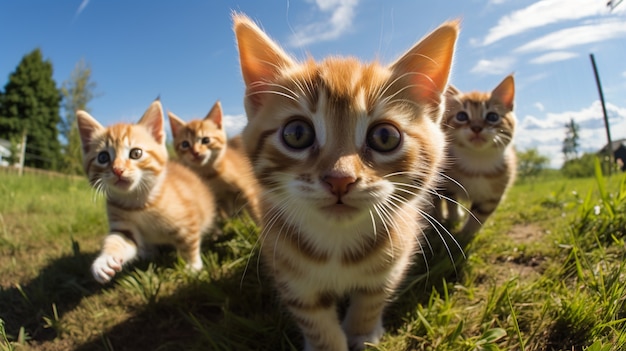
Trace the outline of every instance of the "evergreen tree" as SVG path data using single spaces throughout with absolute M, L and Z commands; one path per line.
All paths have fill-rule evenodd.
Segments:
M 576 159 L 578 158 L 579 138 L 579 132 L 580 128 L 578 124 L 575 123 L 573 119 L 570 119 L 570 122 L 565 125 L 566 129 L 566 136 L 563 143 L 562 151 L 564 155 L 565 161 Z
M 70 76 L 69 80 L 64 81 L 61 88 L 61 92 L 63 99 L 64 118 L 61 124 L 61 133 L 65 140 L 63 159 L 63 170 L 68 173 L 79 174 L 83 172 L 82 159 L 81 143 L 76 122 L 76 111 L 80 109 L 89 112 L 87 105 L 93 98 L 96 85 L 91 79 L 91 68 L 82 58 L 76 65 Z
M 20 137 L 25 130 L 27 134 L 27 143 L 25 165 L 39 168 L 54 169 L 58 168 L 61 155 L 60 151 L 61 147 L 58 138 L 58 125 L 60 121 L 59 111 L 61 96 L 53 79 L 53 65 L 48 59 L 44 61 L 40 49 L 36 49 L 24 56 L 14 72 L 10 74 L 8 83 L 5 85 L 4 92 L 0 98 L 0 138 L 14 140 Z

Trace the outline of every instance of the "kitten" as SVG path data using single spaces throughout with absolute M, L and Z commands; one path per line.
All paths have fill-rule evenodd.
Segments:
M 453 225 L 459 221 L 458 200 L 467 200 L 471 201 L 470 212 L 464 225 L 456 237 L 461 246 L 466 246 L 497 207 L 506 191 L 513 184 L 516 168 L 516 157 L 512 142 L 516 121 L 513 109 L 515 89 L 513 75 L 508 75 L 491 93 L 477 92 L 462 93 L 450 85 L 446 93 L 446 111 L 442 125 L 449 142 L 447 151 L 449 162 L 446 166 L 444 172 L 448 177 L 442 186 L 441 194 L 447 199 L 447 222 Z M 440 200 L 436 200 L 437 214 L 438 219 L 444 220 Z
M 91 186 L 105 194 L 110 231 L 104 240 L 101 253 L 92 264 L 91 270 L 94 277 L 99 283 L 106 283 L 130 261 L 138 255 L 143 256 L 149 254 L 154 245 L 169 244 L 176 247 L 189 268 L 196 271 L 201 269 L 203 264 L 200 255 L 201 235 L 212 227 L 214 215 L 213 195 L 193 172 L 180 164 L 169 162 L 165 142 L 163 110 L 160 101 L 154 101 L 137 124 L 116 124 L 105 128 L 85 111 L 77 111 L 77 119 L 83 150 L 83 164 Z
M 193 120 L 186 123 L 170 111 L 168 114 L 174 140 L 175 151 L 181 162 L 189 167 L 202 177 L 211 187 L 218 202 L 218 208 L 226 210 L 227 216 L 232 216 L 245 206 L 256 221 L 260 221 L 260 213 L 258 201 L 258 185 L 253 175 L 251 166 L 243 151 L 240 136 L 227 141 L 226 133 L 222 123 L 222 113 L 221 104 L 217 101 L 205 118 L 201 120 Z
M 331 57 L 321 61 L 296 62 L 289 56 L 245 15 L 235 14 L 233 18 L 246 92 L 244 100 L 248 123 L 242 134 L 246 150 L 254 166 L 254 171 L 262 188 L 262 209 L 265 214 L 261 235 L 261 259 L 274 280 L 279 296 L 304 335 L 306 350 L 362 350 L 366 343 L 377 343 L 383 334 L 382 312 L 421 244 L 424 225 L 420 220 L 445 152 L 445 139 L 439 125 L 443 110 L 443 100 L 458 31 L 457 22 L 445 23 L 389 66 L 373 63 L 362 63 L 356 59 Z M 345 296 L 350 299 L 345 317 L 341 323 L 336 312 L 337 301 Z

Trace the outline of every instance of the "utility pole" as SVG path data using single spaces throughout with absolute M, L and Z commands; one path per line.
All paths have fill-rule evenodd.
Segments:
M 607 150 L 609 165 L 608 172 L 610 176 L 612 172 L 613 162 L 613 155 L 612 142 L 608 117 L 606 109 L 604 97 L 599 76 L 595 60 L 593 53 L 591 53 L 590 58 L 595 77 L 602 108 L 608 143 Z
M 18 175 L 21 176 L 23 175 L 25 159 L 25 155 L 27 138 L 27 134 L 26 130 L 24 130 L 22 136 L 22 138 L 20 146 L 20 153 L 18 169 Z

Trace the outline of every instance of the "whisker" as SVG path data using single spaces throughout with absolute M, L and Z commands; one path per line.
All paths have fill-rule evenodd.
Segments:
M 394 256 L 394 248 L 393 241 L 391 237 L 391 234 L 388 227 L 387 226 L 386 221 L 382 214 L 381 215 L 381 210 L 380 205 L 376 204 L 375 206 L 374 204 L 374 209 L 381 221 L 389 240 L 391 248 L 391 253 L 392 259 Z

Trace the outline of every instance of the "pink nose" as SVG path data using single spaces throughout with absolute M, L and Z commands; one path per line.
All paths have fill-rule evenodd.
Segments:
M 471 129 L 473 132 L 477 134 L 481 132 L 483 128 L 479 126 L 472 126 Z
M 123 174 L 124 170 L 123 168 L 115 167 L 113 167 L 113 173 L 118 177 L 119 177 Z
M 332 176 L 326 176 L 321 179 L 328 185 L 328 187 L 331 193 L 338 196 L 348 193 L 350 186 L 356 182 L 356 178 L 349 176 L 336 177 Z

